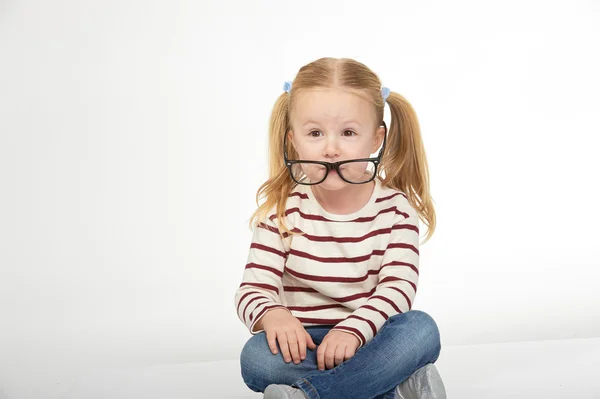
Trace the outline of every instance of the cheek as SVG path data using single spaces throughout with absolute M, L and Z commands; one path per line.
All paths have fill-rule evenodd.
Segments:
M 296 151 L 297 151 L 300 158 L 305 159 L 309 159 L 319 155 L 320 151 L 319 150 L 318 145 L 307 143 L 299 143 L 296 147 Z
M 371 153 L 372 146 L 370 142 L 369 143 L 363 142 L 359 142 L 355 143 L 351 143 L 344 149 L 347 156 L 353 158 L 361 158 L 368 157 Z

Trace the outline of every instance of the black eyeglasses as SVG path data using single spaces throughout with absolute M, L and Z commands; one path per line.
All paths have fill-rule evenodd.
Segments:
M 292 178 L 296 183 L 306 185 L 314 185 L 322 183 L 327 177 L 330 171 L 336 171 L 342 180 L 351 184 L 364 184 L 370 182 L 376 177 L 378 165 L 381 163 L 381 159 L 386 146 L 387 128 L 384 120 L 381 125 L 385 128 L 383 144 L 376 158 L 367 158 L 348 160 L 331 163 L 322 161 L 296 160 L 289 160 L 287 152 L 287 132 L 284 136 L 284 140 L 283 147 L 285 164 L 289 171 Z

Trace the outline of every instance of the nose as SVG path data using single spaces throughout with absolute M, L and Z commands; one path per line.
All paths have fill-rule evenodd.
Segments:
M 339 145 L 337 138 L 335 135 L 329 135 L 327 139 L 326 144 L 324 151 L 324 157 L 333 161 L 336 159 L 340 156 L 340 152 Z

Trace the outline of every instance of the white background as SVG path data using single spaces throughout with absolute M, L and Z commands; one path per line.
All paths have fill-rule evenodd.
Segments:
M 104 364 L 162 364 L 236 358 L 250 334 L 236 315 L 233 299 L 245 266 L 250 236 L 247 222 L 255 206 L 255 191 L 267 176 L 267 123 L 274 101 L 301 66 L 321 56 L 353 57 L 371 67 L 388 87 L 408 98 L 418 114 L 428 159 L 438 223 L 433 239 L 421 247 L 421 280 L 414 308 L 426 311 L 438 321 L 443 345 L 600 337 L 599 207 L 600 3 L 596 1 L 418 1 L 159 1 L 0 0 L 0 398 L 47 397 L 88 367 Z

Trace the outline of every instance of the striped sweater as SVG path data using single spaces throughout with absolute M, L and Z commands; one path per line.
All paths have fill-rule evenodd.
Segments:
M 254 330 L 255 323 L 270 309 L 285 308 L 305 326 L 327 326 L 353 334 L 360 340 L 360 348 L 371 340 L 389 317 L 410 310 L 416 293 L 419 274 L 419 217 L 402 192 L 383 187 L 377 178 L 374 190 L 368 203 L 354 214 L 336 215 L 325 211 L 315 198 L 309 186 L 299 185 L 293 189 L 286 203 L 286 226 L 294 232 L 303 232 L 280 238 L 278 222 L 273 213 L 255 228 L 241 284 L 235 293 L 235 305 L 238 317 L 254 336 L 264 330 Z

